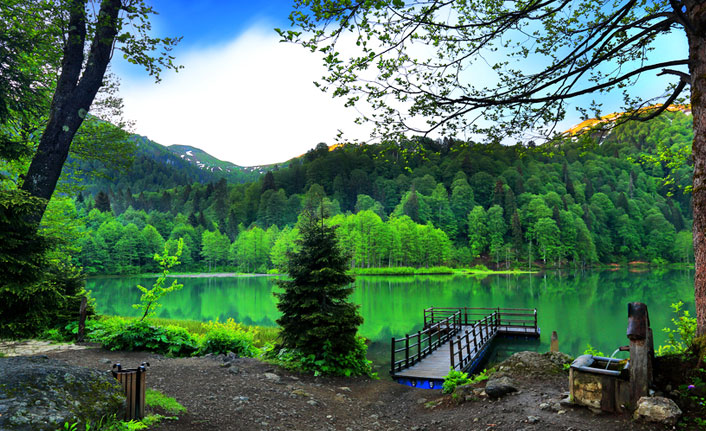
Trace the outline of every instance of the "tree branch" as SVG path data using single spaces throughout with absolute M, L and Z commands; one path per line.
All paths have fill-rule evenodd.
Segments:
M 691 84 L 692 80 L 691 76 L 690 74 L 685 72 L 672 69 L 663 69 L 662 72 L 658 73 L 657 76 L 660 76 L 668 74 L 679 76 L 681 81 L 687 84 Z

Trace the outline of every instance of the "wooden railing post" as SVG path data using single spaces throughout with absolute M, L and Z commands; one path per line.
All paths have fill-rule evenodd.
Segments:
M 474 324 L 472 327 L 472 333 L 474 345 L 474 352 L 475 354 L 478 350 L 478 347 L 476 331 L 477 324 Z
M 450 344 L 450 350 L 449 348 L 450 356 L 450 365 L 452 370 L 455 370 L 455 361 L 454 348 L 453 339 Z
M 391 339 L 391 373 L 394 373 L 396 368 L 395 369 L 396 355 L 395 356 L 396 345 L 395 339 L 393 336 Z
M 534 312 L 534 329 L 535 333 L 538 327 L 537 316 L 537 310 L 535 307 Z
M 409 367 L 409 335 L 407 334 L 405 334 L 405 363 L 406 367 Z
M 418 331 L 417 334 L 417 356 L 418 360 L 421 360 L 422 356 L 421 355 L 421 331 Z
M 471 356 L 470 347 L 469 333 L 466 329 L 465 333 L 466 347 L 466 353 L 468 358 L 472 357 Z
M 460 335 L 457 339 L 458 349 L 458 353 L 460 369 L 462 370 L 464 365 L 463 354 L 462 344 L 461 342 L 461 338 Z

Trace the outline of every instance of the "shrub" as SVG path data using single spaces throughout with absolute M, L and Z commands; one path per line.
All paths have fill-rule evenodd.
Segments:
M 605 354 L 601 351 L 595 348 L 589 343 L 587 343 L 586 348 L 583 353 L 585 355 L 589 355 L 596 356 L 605 357 Z
M 667 333 L 667 344 L 658 348 L 657 355 L 663 355 L 671 353 L 682 354 L 693 347 L 697 324 L 696 318 L 691 317 L 688 310 L 682 310 L 683 302 L 679 302 L 671 304 L 671 308 L 676 316 L 671 319 L 676 329 L 672 328 L 663 328 L 663 332 Z
M 452 370 L 449 373 L 445 378 L 442 388 L 443 393 L 448 394 L 453 393 L 456 387 L 466 384 L 474 384 L 488 379 L 491 374 L 495 372 L 495 368 L 486 369 L 470 378 L 469 378 L 468 374 L 460 371 Z
M 287 368 L 305 372 L 313 372 L 314 375 L 329 375 L 350 377 L 355 376 L 362 376 L 377 377 L 372 371 L 372 361 L 367 360 L 367 346 L 364 338 L 360 336 L 356 336 L 356 342 L 354 347 L 346 354 L 334 353 L 330 342 L 325 342 L 323 349 L 319 357 L 313 354 L 306 355 L 299 350 L 283 348 L 277 354 L 275 359 L 277 363 Z
M 198 339 L 187 330 L 181 327 L 171 325 L 163 326 L 154 326 L 144 321 L 132 321 L 121 318 L 109 318 L 98 322 L 88 334 L 90 339 L 100 342 L 104 348 L 112 350 L 147 350 L 170 356 L 189 356 L 197 351 L 199 347 Z
M 204 324 L 206 331 L 203 337 L 199 353 L 204 354 L 211 353 L 218 354 L 222 353 L 233 352 L 240 356 L 253 356 L 257 353 L 257 349 L 253 346 L 254 342 L 254 333 L 230 318 L 223 323 L 217 321 Z
M 470 380 L 467 373 L 459 371 L 453 370 L 448 373 L 444 380 L 442 387 L 442 393 L 448 394 L 453 393 L 457 386 L 461 386 L 470 382 Z

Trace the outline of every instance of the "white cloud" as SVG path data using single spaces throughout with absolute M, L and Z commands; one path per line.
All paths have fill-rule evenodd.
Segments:
M 128 118 L 136 121 L 135 131 L 163 145 L 181 144 L 198 147 L 220 159 L 247 166 L 286 161 L 307 151 L 321 141 L 333 145 L 338 129 L 344 130 L 349 138 L 366 139 L 370 129 L 353 124 L 356 111 L 342 107 L 344 102 L 320 91 L 311 83 L 321 76 L 323 71 L 318 58 L 299 46 L 280 43 L 271 26 L 260 24 L 252 27 L 228 44 L 181 52 L 176 60 L 185 67 L 179 73 L 165 72 L 161 84 L 155 84 L 148 78 L 124 77 L 121 91 L 125 104 L 125 112 Z

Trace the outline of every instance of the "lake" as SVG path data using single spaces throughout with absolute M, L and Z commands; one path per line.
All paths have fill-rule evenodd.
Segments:
M 664 343 L 665 337 L 661 329 L 671 324 L 672 312 L 669 304 L 682 301 L 693 316 L 694 311 L 693 270 L 673 270 L 634 272 L 622 269 L 614 271 L 557 271 L 538 274 L 472 276 L 358 276 L 352 300 L 361 305 L 360 311 L 365 320 L 359 331 L 372 341 L 368 357 L 374 361 L 382 376 L 388 374 L 390 338 L 421 330 L 423 309 L 431 306 L 444 307 L 516 307 L 537 308 L 539 325 L 542 332 L 540 341 L 499 343 L 495 353 L 496 359 L 502 359 L 517 349 L 544 351 L 549 350 L 549 338 L 552 331 L 558 331 L 560 350 L 575 356 L 584 352 L 588 343 L 607 354 L 626 344 L 627 302 L 638 301 L 647 303 L 656 346 Z M 203 321 L 232 318 L 248 325 L 274 326 L 279 315 L 273 294 L 275 277 L 209 277 L 197 278 L 177 277 L 185 287 L 164 297 L 158 315 L 166 318 L 199 320 Z M 139 301 L 140 293 L 135 285 L 151 286 L 153 279 L 130 277 L 88 278 L 87 287 L 96 299 L 98 313 L 109 315 L 137 316 L 139 312 L 130 306 Z

